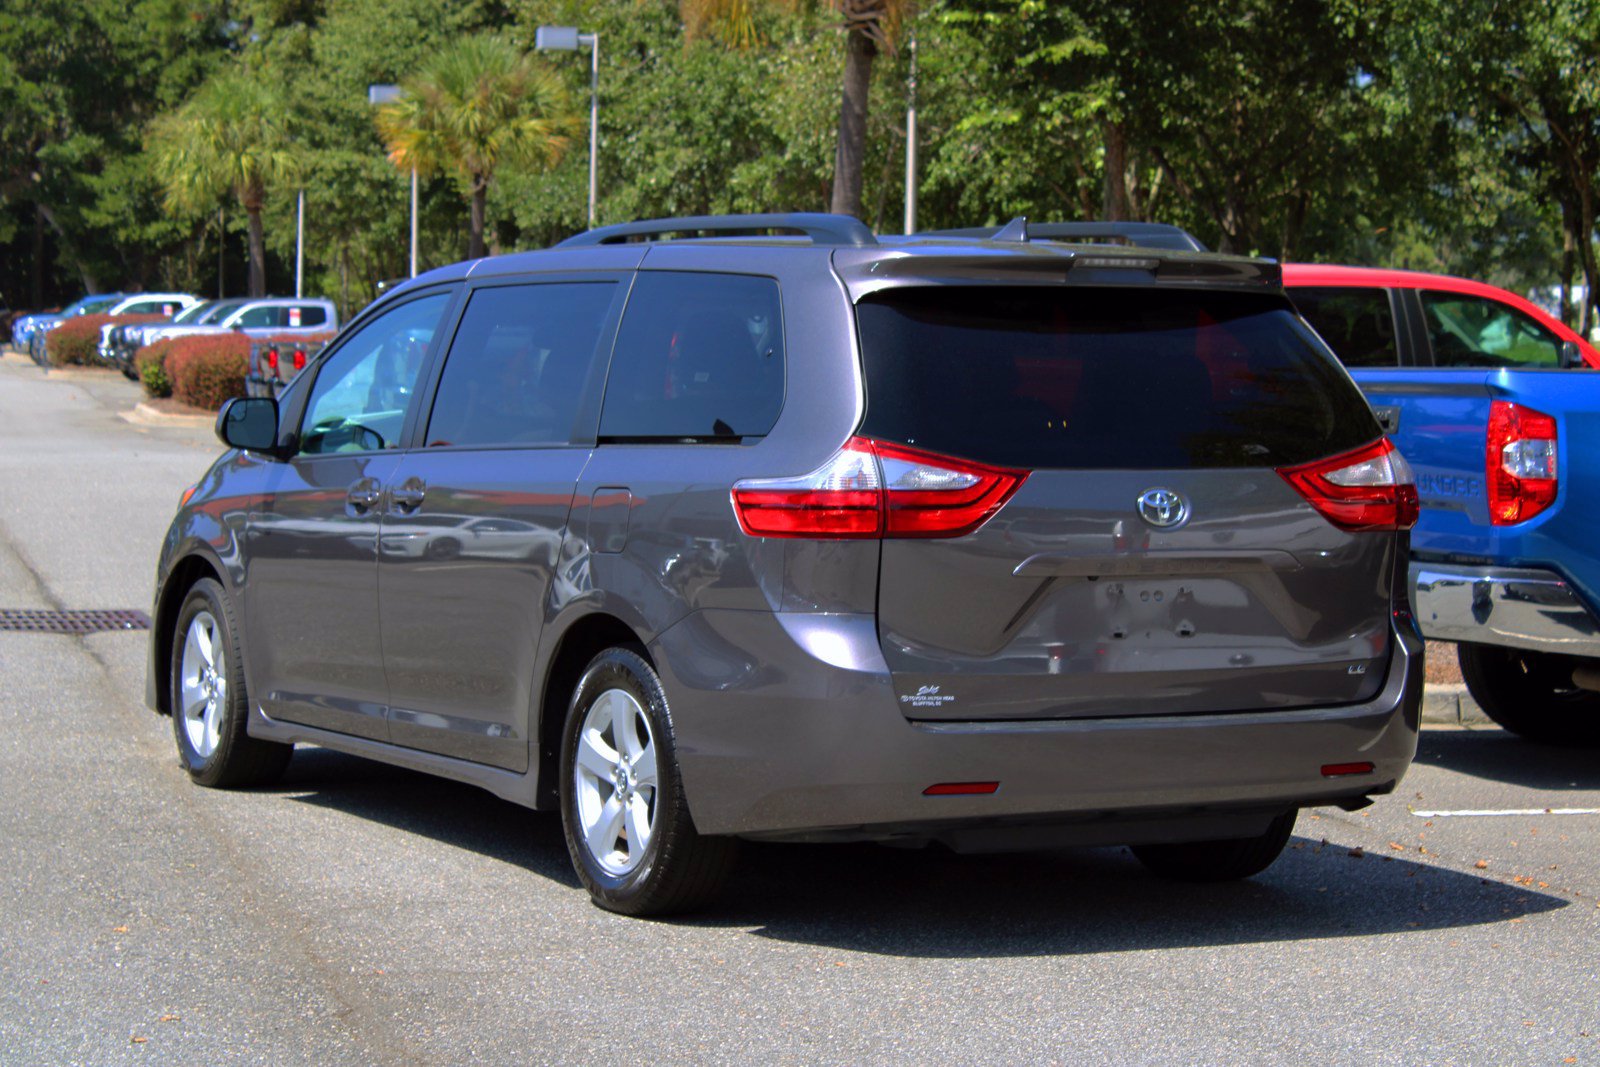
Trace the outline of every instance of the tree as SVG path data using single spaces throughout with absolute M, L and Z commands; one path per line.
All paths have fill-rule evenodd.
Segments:
M 495 34 L 466 37 L 431 60 L 418 74 L 402 81 L 402 98 L 379 109 L 376 120 L 393 164 L 405 172 L 414 168 L 422 175 L 445 173 L 453 175 L 470 205 L 469 259 L 483 257 L 487 193 L 496 171 L 506 165 L 549 169 L 558 163 L 566 151 L 578 120 L 561 80 L 544 65 Z
M 828 0 L 832 9 L 841 17 L 846 46 L 830 211 L 860 217 L 863 212 L 862 197 L 868 126 L 868 98 L 874 63 L 881 51 L 893 52 L 900 28 L 916 12 L 916 0 Z M 680 7 L 690 36 L 705 30 L 731 44 L 745 48 L 761 40 L 756 25 L 758 0 L 682 0 Z M 768 5 L 792 8 L 806 6 L 802 0 L 768 0 Z
M 152 133 L 157 171 L 166 190 L 169 209 L 194 211 L 214 203 L 219 197 L 231 193 L 247 216 L 249 235 L 248 295 L 259 296 L 266 294 L 265 247 L 262 214 L 270 188 L 295 183 L 303 167 L 295 150 L 286 105 L 275 83 L 236 63 L 212 78 L 179 110 L 157 120 Z

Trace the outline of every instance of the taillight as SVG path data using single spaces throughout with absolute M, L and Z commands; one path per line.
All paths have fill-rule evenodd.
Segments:
M 1557 425 L 1553 416 L 1508 401 L 1494 400 L 1491 405 L 1486 448 L 1486 475 L 1490 521 L 1495 525 L 1509 525 L 1528 520 L 1554 503 L 1559 486 Z
M 292 363 L 293 369 L 297 372 L 303 369 L 306 364 L 307 356 L 305 349 L 296 348 L 293 352 Z
M 974 531 L 998 511 L 1028 476 L 1028 472 L 994 467 L 856 436 L 818 469 L 801 477 L 743 480 L 734 485 L 731 498 L 742 529 L 752 536 L 839 539 L 890 537 L 957 537 Z
M 267 367 L 275 374 L 277 371 L 279 363 L 279 355 L 276 347 L 268 347 L 265 351 L 265 356 Z
M 1301 465 L 1279 468 L 1278 473 L 1331 524 L 1348 531 L 1395 531 L 1411 529 L 1419 519 L 1419 501 L 1411 468 L 1387 437 L 1351 452 Z

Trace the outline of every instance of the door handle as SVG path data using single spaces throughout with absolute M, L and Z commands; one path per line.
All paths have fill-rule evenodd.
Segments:
M 376 480 L 368 478 L 359 480 L 350 487 L 347 493 L 347 500 L 351 509 L 357 513 L 363 513 L 371 510 L 377 506 L 381 499 L 381 492 Z
M 426 492 L 426 483 L 414 476 L 390 491 L 393 511 L 401 513 L 413 512 L 423 504 Z

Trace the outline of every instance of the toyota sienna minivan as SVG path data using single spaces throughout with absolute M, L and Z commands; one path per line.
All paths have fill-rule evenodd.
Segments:
M 1031 239 L 1022 219 L 988 236 L 878 237 L 848 216 L 788 215 L 664 220 L 595 229 L 548 250 L 475 260 L 426 273 L 373 304 L 278 398 L 235 399 L 218 416 L 225 452 L 185 498 L 160 552 L 147 701 L 171 717 L 181 762 L 202 786 L 257 786 L 281 774 L 296 743 L 311 743 L 475 784 L 530 808 L 560 812 L 575 869 L 600 906 L 638 915 L 702 906 L 728 874 L 739 839 L 939 843 L 961 852 L 1125 843 L 1156 874 L 1199 881 L 1249 877 L 1273 862 L 1305 805 L 1360 807 L 1396 787 L 1416 749 L 1423 652 L 1405 593 L 1407 533 L 1418 512 L 1411 472 L 1340 365 L 1289 305 L 1274 262 L 1165 248 Z

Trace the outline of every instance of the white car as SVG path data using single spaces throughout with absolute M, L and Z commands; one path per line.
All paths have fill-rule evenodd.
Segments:
M 183 336 L 240 332 L 253 336 L 269 336 L 322 333 L 333 333 L 338 327 L 338 314 L 333 302 L 324 299 L 258 298 L 233 302 L 228 312 L 205 323 L 185 324 L 176 323 L 144 331 L 144 343 Z

